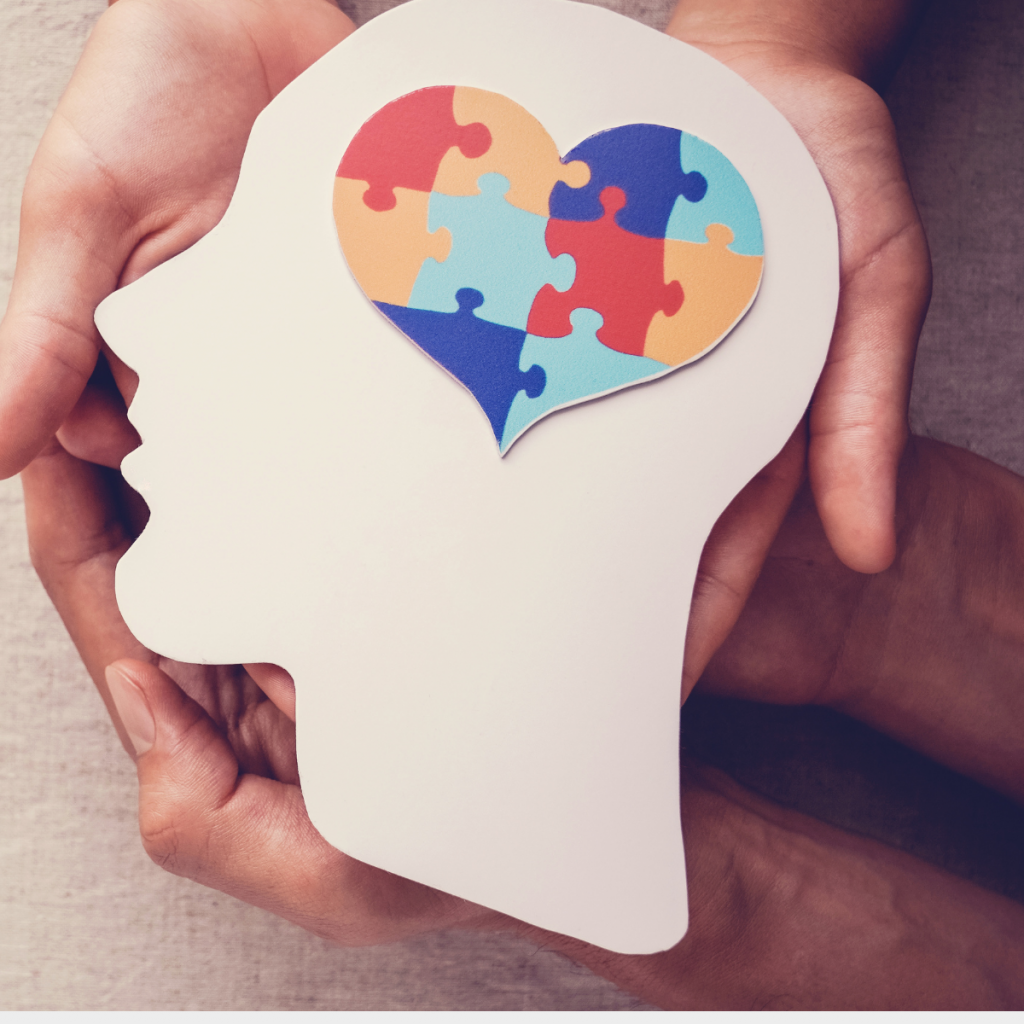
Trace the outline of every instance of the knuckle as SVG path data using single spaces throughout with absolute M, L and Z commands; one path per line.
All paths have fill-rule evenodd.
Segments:
M 718 597 L 734 600 L 742 600 L 743 596 L 737 588 L 721 573 L 713 569 L 699 568 L 695 579 L 694 592 L 695 604 L 697 599 L 708 600 Z
M 194 874 L 195 854 L 195 829 L 186 808 L 176 801 L 161 795 L 140 801 L 139 828 L 143 848 L 152 861 L 170 873 L 190 877 Z

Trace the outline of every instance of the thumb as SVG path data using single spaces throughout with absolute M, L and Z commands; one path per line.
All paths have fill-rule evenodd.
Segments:
M 136 753 L 140 789 L 139 800 L 140 831 L 146 852 L 159 866 L 268 910 L 342 945 L 362 945 L 394 940 L 434 928 L 454 926 L 489 913 L 466 902 L 351 859 L 329 845 L 311 825 L 298 787 L 242 772 L 230 746 L 208 714 L 156 666 L 126 658 L 107 667 L 106 676 L 112 698 Z
M 231 747 L 209 715 L 168 676 L 156 666 L 132 659 L 121 659 L 106 668 L 105 677 L 122 724 L 134 748 L 139 780 L 139 817 L 143 844 L 152 859 L 174 873 L 196 878 L 205 872 L 199 861 L 207 835 L 217 817 L 232 798 L 239 780 L 239 764 Z

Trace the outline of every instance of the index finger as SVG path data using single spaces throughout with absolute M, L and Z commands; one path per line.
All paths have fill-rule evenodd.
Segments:
M 0 479 L 20 471 L 41 451 L 77 402 L 94 368 L 102 342 L 92 319 L 96 305 L 117 286 L 120 271 L 131 249 L 129 218 L 120 206 L 102 168 L 58 114 L 48 128 L 28 178 L 23 199 L 18 259 L 8 310 L 0 326 Z

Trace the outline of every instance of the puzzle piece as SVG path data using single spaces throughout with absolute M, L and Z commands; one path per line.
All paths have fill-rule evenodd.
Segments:
M 692 135 L 682 132 L 680 142 L 681 164 L 699 170 L 708 182 L 707 192 L 701 203 L 693 204 L 678 199 L 666 227 L 666 238 L 704 245 L 705 232 L 709 225 L 720 224 L 730 226 L 735 237 L 729 248 L 733 253 L 761 257 L 764 252 L 761 223 L 755 201 L 745 180 L 729 160 L 715 147 Z
M 537 295 L 527 321 L 527 332 L 540 337 L 555 338 L 567 336 L 571 330 L 570 313 L 577 308 L 595 309 L 604 316 L 604 326 L 596 333 L 599 341 L 610 348 L 635 356 L 643 356 L 646 335 L 655 312 L 660 310 L 670 316 L 677 312 L 683 300 L 683 293 L 678 281 L 664 282 L 664 240 L 644 237 L 623 230 L 616 222 L 615 215 L 625 204 L 625 194 L 618 187 L 607 187 L 599 197 L 605 213 L 599 221 L 575 222 L 552 219 L 548 221 L 546 239 L 551 255 L 569 252 L 576 260 L 576 277 L 572 288 L 562 295 L 546 284 Z
M 538 366 L 531 366 L 524 372 L 519 368 L 526 332 L 480 320 L 475 312 L 485 299 L 476 289 L 464 288 L 457 293 L 458 311 L 454 313 L 441 313 L 376 302 L 379 309 L 422 349 L 460 381 L 474 396 L 489 419 L 496 439 L 500 444 L 509 410 L 517 394 L 521 391 L 534 398 L 543 392 L 546 381 L 544 370 Z
M 691 204 L 699 204 L 709 187 L 706 178 L 696 170 L 685 171 L 680 159 L 680 130 L 649 124 L 633 124 L 610 129 L 587 138 L 566 156 L 566 160 L 581 159 L 589 165 L 591 172 L 590 182 L 581 189 L 571 189 L 561 182 L 555 185 L 550 198 L 551 217 L 567 221 L 593 221 L 602 217 L 600 198 L 605 188 L 612 186 L 622 189 L 626 196 L 625 208 L 618 214 L 617 223 L 627 231 L 650 238 L 664 238 L 667 224 L 679 197 Z
M 543 217 L 549 217 L 549 197 L 556 182 L 561 181 L 571 188 L 578 188 L 589 182 L 590 170 L 582 161 L 562 162 L 556 144 L 541 124 L 521 106 L 504 96 L 484 90 L 461 86 L 454 89 L 454 118 L 460 125 L 483 123 L 491 133 L 491 146 L 483 155 L 470 159 L 458 149 L 450 149 L 441 160 L 433 190 L 451 196 L 478 195 L 477 181 L 482 174 L 494 172 L 504 175 L 512 184 L 505 198 L 514 206 Z
M 393 209 L 382 212 L 372 211 L 362 200 L 367 187 L 366 182 L 337 177 L 334 190 L 334 216 L 345 257 L 357 281 L 372 301 L 406 306 L 424 259 L 430 257 L 439 263 L 447 259 L 451 246 L 451 234 L 444 229 L 428 233 L 428 209 L 430 193 L 395 187 L 396 204 Z
M 428 225 L 431 231 L 446 227 L 454 237 L 450 256 L 442 263 L 426 259 L 416 280 L 408 305 L 414 308 L 453 313 L 458 307 L 456 293 L 463 288 L 475 288 L 487 298 L 477 315 L 490 322 L 525 330 L 530 310 L 539 289 L 547 283 L 563 291 L 572 284 L 575 272 L 572 256 L 551 257 L 544 238 L 548 220 L 509 204 L 504 196 L 510 186 L 507 178 L 498 174 L 486 174 L 479 179 L 480 195 L 450 197 L 436 192 L 431 194 Z
M 734 238 L 732 230 L 724 225 L 714 224 L 706 229 L 707 241 L 702 244 L 672 240 L 665 241 L 665 279 L 680 281 L 687 299 L 673 317 L 660 312 L 654 315 L 647 333 L 643 355 L 671 365 L 678 365 L 694 358 L 724 337 L 745 312 L 755 296 L 761 279 L 763 257 L 736 254 L 727 248 Z
M 429 193 L 432 189 L 441 160 L 451 147 L 458 147 L 465 156 L 473 158 L 485 154 L 491 142 L 490 133 L 484 125 L 477 123 L 461 125 L 456 122 L 453 111 L 454 86 L 425 88 L 401 97 L 383 107 L 362 126 L 346 150 L 337 172 L 337 176 L 366 181 L 370 185 L 362 199 L 370 209 L 380 212 L 392 209 L 396 201 L 394 187 L 401 187 Z
M 506 423 L 500 447 L 504 453 L 520 434 L 537 420 L 557 408 L 577 403 L 666 372 L 670 368 L 654 359 L 617 352 L 598 341 L 596 335 L 604 320 L 595 310 L 578 308 L 571 313 L 572 334 L 568 337 L 551 339 L 527 335 L 520 361 L 521 368 L 536 364 L 542 367 L 546 375 L 546 386 L 539 396 L 530 396 L 521 392 L 515 396 Z

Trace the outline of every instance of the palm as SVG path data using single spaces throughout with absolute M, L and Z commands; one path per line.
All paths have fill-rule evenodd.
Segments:
M 294 722 L 273 704 L 242 666 L 210 666 L 192 665 L 161 659 L 157 663 L 211 718 L 227 741 L 238 763 L 239 771 L 291 785 L 298 785 Z
M 281 88 L 351 31 L 353 23 L 327 0 L 228 0 L 214 5 L 195 0 L 120 0 L 100 20 L 34 160 L 25 190 L 18 270 L 7 315 L 0 329 L 5 398 L 0 431 L 10 443 L 0 473 L 25 463 L 41 437 L 51 436 L 75 407 L 94 368 L 101 343 L 92 321 L 95 306 L 111 291 L 193 244 L 217 223 L 230 201 L 248 134 L 257 115 Z M 74 416 L 70 447 L 79 455 L 116 466 L 118 442 L 102 435 L 130 433 L 99 400 L 89 403 L 88 415 Z M 53 289 L 54 267 L 68 275 L 75 288 Z M 17 397 L 35 395 L 43 384 L 54 401 L 41 403 Z
M 120 0 L 99 23 L 39 153 L 32 186 L 56 173 L 74 176 L 78 196 L 99 196 L 106 209 L 118 208 L 119 258 L 108 270 L 132 279 L 198 239 L 219 220 L 232 193 L 245 144 L 255 116 L 307 61 L 330 48 L 345 33 L 347 19 L 339 13 L 331 19 L 297 17 L 292 11 L 286 24 L 284 7 L 237 0 L 213 5 L 177 0 Z M 305 33 L 289 45 L 280 45 L 281 36 L 292 37 Z M 86 215 L 99 215 L 94 206 Z
M 863 465 L 870 456 L 877 486 L 884 486 L 885 458 L 901 453 L 906 429 L 905 410 L 914 345 L 930 290 L 930 259 L 921 223 L 906 179 L 891 118 L 878 93 L 853 76 L 808 60 L 803 56 L 736 44 L 708 51 L 731 66 L 776 105 L 801 136 L 827 182 L 836 210 L 840 233 L 841 297 L 835 332 L 824 371 L 811 406 L 808 459 L 811 489 L 789 514 L 758 586 L 758 597 L 702 681 L 703 690 L 770 702 L 801 703 L 822 699 L 830 680 L 830 666 L 850 608 L 867 579 L 848 570 L 850 547 L 837 542 L 833 528 L 839 515 L 868 524 L 859 540 L 866 543 L 874 510 L 865 507 Z M 758 515 L 767 520 L 769 504 L 761 501 L 762 511 L 742 517 L 723 516 L 704 555 L 706 562 L 750 533 Z M 768 546 L 757 558 L 749 557 L 733 588 L 748 595 Z M 734 601 L 724 624 L 734 623 L 744 602 Z M 717 629 L 707 657 L 724 641 L 727 629 Z M 782 598 L 813 593 L 806 606 Z M 816 609 L 809 628 L 807 609 L 812 603 Z M 707 658 L 698 658 L 693 669 L 703 669 Z M 895 499 L 895 465 L 891 466 Z M 770 506 L 784 508 L 780 499 Z

